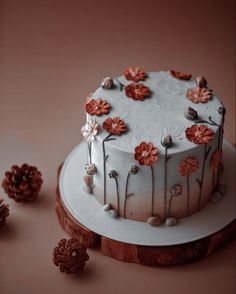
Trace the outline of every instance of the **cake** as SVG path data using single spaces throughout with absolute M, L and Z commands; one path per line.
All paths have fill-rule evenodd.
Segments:
M 98 89 L 88 97 L 85 103 L 86 121 L 81 130 L 84 139 L 87 143 L 87 163 L 85 167 L 84 182 L 84 187 L 89 197 L 93 197 L 101 204 L 100 208 L 109 216 L 115 218 L 124 218 L 141 222 L 146 222 L 153 226 L 164 224 L 169 225 L 177 224 L 179 219 L 193 215 L 203 209 L 205 205 L 211 201 L 216 202 L 220 200 L 223 194 L 223 188 L 220 184 L 220 175 L 222 168 L 222 150 L 225 109 L 220 100 L 208 86 L 207 81 L 204 77 L 193 78 L 190 74 L 173 71 L 146 72 L 138 67 L 126 69 L 122 76 L 113 79 L 105 78 Z

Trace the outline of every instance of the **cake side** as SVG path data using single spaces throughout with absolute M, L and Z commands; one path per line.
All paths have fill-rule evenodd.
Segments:
M 149 91 L 148 97 L 144 100 L 137 100 L 128 98 L 126 88 L 131 84 L 123 77 L 112 80 L 112 86 L 107 88 L 101 87 L 89 98 L 88 102 L 101 100 L 105 102 L 103 115 L 95 115 L 100 130 L 96 129 L 96 138 L 89 146 L 89 164 L 96 165 L 96 173 L 92 178 L 93 193 L 95 198 L 108 209 L 112 210 L 114 215 L 141 221 L 146 221 L 153 217 L 163 220 L 169 217 L 180 218 L 190 215 L 200 210 L 209 200 L 219 179 L 218 162 L 216 167 L 212 168 L 212 162 L 218 160 L 221 156 L 215 156 L 221 147 L 223 134 L 222 127 L 223 117 L 219 110 L 222 106 L 219 100 L 211 91 L 199 84 L 202 80 L 182 80 L 172 76 L 169 72 L 158 72 L 156 73 L 146 73 L 146 80 L 141 82 Z M 106 126 L 102 129 L 107 116 L 114 125 L 113 117 L 119 118 L 119 134 L 109 134 L 110 129 Z M 140 153 L 140 148 L 145 148 L 144 141 L 148 147 L 152 146 L 150 161 L 143 162 L 142 154 L 149 153 L 144 150 Z M 199 89 L 204 92 L 202 96 L 197 93 L 188 93 L 191 89 Z M 89 113 L 86 121 L 94 120 L 94 114 Z M 207 99 L 202 103 L 195 103 L 198 98 Z

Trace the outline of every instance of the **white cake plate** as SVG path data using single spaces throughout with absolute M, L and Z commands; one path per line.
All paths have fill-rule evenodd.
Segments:
M 83 179 L 87 155 L 87 145 L 83 142 L 75 148 L 67 158 L 60 173 L 59 184 L 60 193 L 63 204 L 72 216 L 81 224 L 90 230 L 102 236 L 118 241 L 131 244 L 150 246 L 165 246 L 181 244 L 201 239 L 221 230 L 233 221 L 236 217 L 235 184 L 235 149 L 230 143 L 225 140 L 223 147 L 223 155 L 224 171 L 221 180 L 223 184 L 227 185 L 227 191 L 222 200 L 217 203 L 209 203 L 199 212 L 187 218 L 183 218 L 178 221 L 177 225 L 170 227 L 163 225 L 157 227 L 153 227 L 146 223 L 129 220 L 121 218 L 113 219 L 103 211 L 102 205 L 90 194 L 86 193 L 83 189 L 84 184 Z

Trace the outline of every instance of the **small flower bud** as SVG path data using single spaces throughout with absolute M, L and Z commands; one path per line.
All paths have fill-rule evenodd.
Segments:
M 111 170 L 108 175 L 110 178 L 115 178 L 119 175 L 118 174 L 115 170 Z
M 199 77 L 197 77 L 196 80 L 197 86 L 200 88 L 206 88 L 207 86 L 207 81 L 205 77 L 201 76 Z
M 170 189 L 170 196 L 173 197 L 177 197 L 181 195 L 182 193 L 182 189 L 181 185 L 177 184 L 173 185 Z
M 135 175 L 136 174 L 137 174 L 139 169 L 138 166 L 134 165 L 131 165 L 128 171 L 130 173 Z
M 217 110 L 220 115 L 225 115 L 226 113 L 226 108 L 223 106 L 222 106 L 217 109 L 219 110 Z
M 166 148 L 170 148 L 172 145 L 173 144 L 171 135 L 165 135 L 167 136 L 163 136 L 161 140 L 161 142 L 162 146 Z
M 198 119 L 198 115 L 197 111 L 190 107 L 189 107 L 185 110 L 184 115 L 186 119 L 194 121 L 194 120 Z
M 113 79 L 112 79 L 108 77 L 107 77 L 103 79 L 101 85 L 102 88 L 105 89 L 110 89 L 114 86 Z
M 87 164 L 85 168 L 86 170 L 87 175 L 91 176 L 95 174 L 96 174 L 97 170 L 96 165 L 93 163 L 89 164 Z

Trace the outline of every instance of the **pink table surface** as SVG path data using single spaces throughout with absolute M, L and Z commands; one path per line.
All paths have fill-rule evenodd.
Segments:
M 74 146 L 81 141 L 80 129 L 85 119 L 83 105 L 87 94 L 98 86 L 102 77 L 119 75 L 128 66 L 139 65 L 150 71 L 165 69 L 174 69 L 192 73 L 194 76 L 205 75 L 210 85 L 223 100 L 228 111 L 225 132 L 226 138 L 235 143 L 235 100 L 234 85 L 235 77 L 234 0 L 219 1 L 214 0 L 194 1 L 112 1 L 14 1 L 0 1 L 0 159 L 0 174 L 2 179 L 6 170 L 13 164 L 26 162 L 37 165 L 43 173 L 44 183 L 40 197 L 37 201 L 31 204 L 17 204 L 6 196 L 1 189 L 1 195 L 10 206 L 11 213 L 6 226 L 0 228 L 0 294 L 61 293 L 141 293 L 215 293 L 235 293 L 235 242 L 211 256 L 195 264 L 165 268 L 154 268 L 120 262 L 101 255 L 98 251 L 89 250 L 90 259 L 84 272 L 80 277 L 72 277 L 61 274 L 51 261 L 52 249 L 59 239 L 66 236 L 58 223 L 54 208 L 57 168 Z

